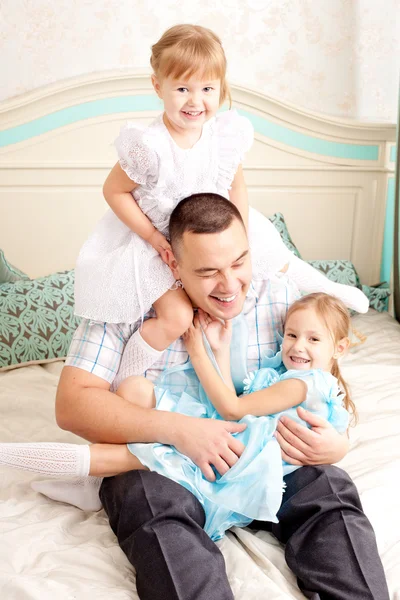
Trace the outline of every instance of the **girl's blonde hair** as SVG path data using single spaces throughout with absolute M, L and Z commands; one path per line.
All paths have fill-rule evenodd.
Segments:
M 190 78 L 197 75 L 201 79 L 217 79 L 221 81 L 220 98 L 220 106 L 228 99 L 231 107 L 231 96 L 226 77 L 227 62 L 220 38 L 210 30 L 201 26 L 185 24 L 181 24 L 172 27 L 165 32 L 156 44 L 152 45 L 152 51 L 150 62 L 155 75 L 159 77 L 171 77 L 178 80 L 183 77 Z
M 349 313 L 346 307 L 339 299 L 324 293 L 312 293 L 301 298 L 292 304 L 289 308 L 287 313 L 286 320 L 294 313 L 299 310 L 310 308 L 314 309 L 319 317 L 322 319 L 331 335 L 335 346 L 341 339 L 349 337 L 350 325 L 350 318 Z M 349 388 L 342 376 L 337 359 L 333 358 L 333 363 L 331 371 L 332 375 L 337 378 L 340 387 L 345 394 L 343 403 L 346 409 L 352 414 L 354 423 L 357 421 L 357 414 L 355 405 L 351 398 Z

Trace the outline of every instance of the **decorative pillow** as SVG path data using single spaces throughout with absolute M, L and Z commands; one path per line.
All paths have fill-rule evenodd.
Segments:
M 0 284 L 7 283 L 11 283 L 22 279 L 25 280 L 29 279 L 29 276 L 10 264 L 5 258 L 3 250 L 0 249 Z
M 387 282 L 383 282 L 374 286 L 362 285 L 362 290 L 369 299 L 369 306 L 373 308 L 379 312 L 387 311 L 389 302 L 388 299 L 391 293 L 389 286 Z
M 382 282 L 374 286 L 362 285 L 354 265 L 349 260 L 315 260 L 308 261 L 310 265 L 324 273 L 330 280 L 340 283 L 356 287 L 362 290 L 369 300 L 369 306 L 380 312 L 388 310 L 388 298 L 391 292 L 387 282 Z
M 280 234 L 282 239 L 285 244 L 297 257 L 302 258 L 290 235 L 287 227 L 286 223 L 282 214 L 278 212 L 268 218 L 273 224 Z
M 73 296 L 74 278 L 74 271 L 67 271 L 32 280 L 21 280 L 14 283 L 7 283 L 0 285 L 0 371 L 34 362 L 41 363 L 57 359 L 64 358 L 67 354 L 72 337 L 80 319 L 74 316 L 74 300 Z
M 344 260 L 316 260 L 308 261 L 311 266 L 320 271 L 329 279 L 335 282 L 361 288 L 360 279 L 354 266 L 350 261 L 342 259 Z

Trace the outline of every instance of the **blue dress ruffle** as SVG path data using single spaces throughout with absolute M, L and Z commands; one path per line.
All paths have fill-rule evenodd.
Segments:
M 148 468 L 179 483 L 195 495 L 203 506 L 206 517 L 204 528 L 213 541 L 223 537 L 225 531 L 234 526 L 246 526 L 253 520 L 278 521 L 276 515 L 281 504 L 284 485 L 283 477 L 298 468 L 281 460 L 280 446 L 273 435 L 280 417 L 285 415 L 304 425 L 308 425 L 297 416 L 296 406 L 277 414 L 259 417 L 248 415 L 239 421 L 247 424 L 246 430 L 234 435 L 246 446 L 243 454 L 234 466 L 223 476 L 216 473 L 216 482 L 210 482 L 204 477 L 199 467 L 173 447 L 157 443 L 153 444 L 134 443 L 128 445 L 129 450 Z M 326 419 L 341 433 L 346 431 L 348 424 L 348 413 L 342 405 L 342 398 L 336 378 L 329 373 L 318 370 L 286 370 L 281 361 L 281 352 L 263 359 L 261 368 L 249 374 L 244 380 L 244 394 L 251 393 L 268 387 L 281 380 L 296 378 L 304 380 L 308 388 L 306 400 L 301 404 L 305 409 Z M 155 386 L 157 409 L 203 418 L 221 419 L 205 393 L 189 361 L 184 365 L 165 371 Z

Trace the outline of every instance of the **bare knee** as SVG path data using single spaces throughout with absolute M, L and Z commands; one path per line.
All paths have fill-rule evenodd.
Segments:
M 154 386 L 150 381 L 143 377 L 139 376 L 131 376 L 122 381 L 117 390 L 116 394 L 128 401 L 144 408 L 155 408 L 155 403 Z
M 181 290 L 177 290 L 171 293 L 176 294 L 176 298 L 172 302 L 170 297 L 168 302 L 163 302 L 162 304 L 154 305 L 158 321 L 164 330 L 168 332 L 170 339 L 178 339 L 190 326 L 193 320 L 193 307 L 186 293 Z

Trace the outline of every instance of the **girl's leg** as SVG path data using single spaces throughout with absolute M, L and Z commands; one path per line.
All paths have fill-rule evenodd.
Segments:
M 288 277 L 294 281 L 301 292 L 311 293 L 316 292 L 324 292 L 340 299 L 347 307 L 360 313 L 367 312 L 369 304 L 368 300 L 361 290 L 355 287 L 337 283 L 330 280 L 321 273 L 302 260 L 295 256 L 292 256 L 286 273 Z
M 115 391 L 123 381 L 132 376 L 140 376 L 159 359 L 166 348 L 183 334 L 189 327 L 193 319 L 193 308 L 189 299 L 183 289 L 168 290 L 154 305 L 156 316 L 145 321 L 140 329 L 136 330 L 126 344 L 117 375 L 110 390 Z
M 90 445 L 51 443 L 30 443 L 20 444 L 0 444 L 0 464 L 23 470 L 56 477 L 65 476 L 72 476 L 76 479 L 36 481 L 31 484 L 34 489 L 55 500 L 67 502 L 85 510 L 100 510 L 101 506 L 98 495 L 102 477 L 114 475 L 136 469 L 145 469 L 138 459 L 131 454 L 125 444 L 94 444 Z M 130 401 L 146 408 L 154 407 L 155 401 L 153 384 L 142 377 L 131 377 L 123 383 L 117 391 L 118 395 Z
M 155 408 L 156 402 L 154 391 L 154 386 L 151 381 L 141 376 L 130 376 L 122 380 L 115 393 L 133 404 L 146 408 Z
M 125 444 L 118 445 L 114 444 L 94 444 L 83 446 L 76 446 L 88 451 L 90 455 L 90 465 L 88 473 L 83 473 L 77 478 L 32 481 L 31 488 L 53 500 L 67 503 L 86 511 L 99 511 L 102 507 L 99 495 L 99 490 L 104 477 L 115 475 L 133 470 L 147 470 L 136 457 L 131 454 Z
M 168 291 L 154 303 L 153 307 L 156 313 L 156 317 L 145 321 L 141 329 L 141 336 L 146 343 L 153 348 L 159 351 L 163 351 L 172 343 L 182 335 L 189 327 L 193 320 L 193 307 L 186 293 L 183 289 L 177 289 Z
M 126 344 L 117 375 L 110 390 L 115 391 L 126 378 L 143 374 L 148 369 L 161 357 L 162 353 L 168 346 L 182 335 L 189 327 L 193 319 L 193 308 L 189 299 L 183 289 L 168 290 L 154 305 L 156 316 L 145 321 L 140 329 L 136 330 Z

